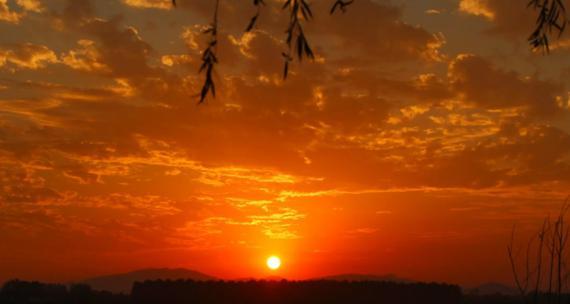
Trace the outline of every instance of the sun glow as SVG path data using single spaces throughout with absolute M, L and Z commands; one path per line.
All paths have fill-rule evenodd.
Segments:
M 271 269 L 272 270 L 276 270 L 280 268 L 281 264 L 281 260 L 279 257 L 275 256 L 272 256 L 268 258 L 266 262 L 267 267 Z

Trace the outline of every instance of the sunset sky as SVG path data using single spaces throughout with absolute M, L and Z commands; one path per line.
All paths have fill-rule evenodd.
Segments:
M 307 37 L 315 52 L 315 61 L 294 62 L 287 82 L 282 80 L 282 51 L 287 21 L 279 0 L 267 0 L 255 31 L 243 32 L 255 10 L 252 1 L 221 0 L 219 61 L 216 71 L 217 96 L 197 105 L 203 76 L 197 73 L 206 37 L 200 32 L 210 21 L 214 7 L 212 0 L 180 0 L 175 10 L 169 0 L 0 0 L 0 282 L 13 277 L 62 282 L 150 267 L 185 267 L 223 278 L 278 276 L 299 279 L 344 273 L 394 274 L 405 278 L 473 285 L 489 281 L 512 282 L 505 249 L 515 222 L 523 233 L 533 230 L 545 215 L 558 209 L 570 189 L 570 34 L 554 42 L 549 56 L 531 51 L 526 40 L 533 28 L 535 16 L 522 0 L 356 0 L 346 13 L 328 14 L 332 1 L 312 0 L 314 21 L 305 24 Z M 264 260 L 273 254 L 282 258 L 280 270 L 268 271 Z

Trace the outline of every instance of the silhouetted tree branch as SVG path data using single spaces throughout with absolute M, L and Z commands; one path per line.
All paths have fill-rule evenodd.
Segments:
M 314 55 L 303 29 L 302 21 L 312 21 L 313 15 L 308 0 L 284 0 L 282 10 L 289 10 L 289 24 L 286 31 L 285 43 L 287 48 L 282 54 L 284 61 L 283 76 L 284 80 L 288 77 L 290 63 L 295 59 L 302 61 L 304 56 L 314 60 Z M 534 49 L 541 49 L 547 54 L 550 50 L 550 36 L 555 35 L 559 38 L 565 30 L 568 23 L 565 6 L 562 0 L 530 0 L 528 6 L 538 11 L 535 28 L 528 39 L 530 46 Z M 220 1 L 216 0 L 213 22 L 205 32 L 210 35 L 210 39 L 202 54 L 202 65 L 199 72 L 205 72 L 205 79 L 200 94 L 199 104 L 203 102 L 209 93 L 215 98 L 215 86 L 212 76 L 215 65 L 218 61 L 216 54 L 218 26 L 218 14 Z M 250 20 L 246 27 L 245 32 L 253 30 L 260 16 L 261 8 L 265 4 L 264 0 L 253 0 L 253 4 L 257 9 L 255 14 Z M 328 13 L 333 14 L 338 10 L 345 12 L 349 6 L 356 0 L 334 0 Z M 177 6 L 177 0 L 172 0 L 172 5 Z
M 538 11 L 538 15 L 536 21 L 536 25 L 534 30 L 528 39 L 531 46 L 535 49 L 539 48 L 546 52 L 549 52 L 550 46 L 549 38 L 553 33 L 559 37 L 564 31 L 568 22 L 565 7 L 563 0 L 531 0 L 528 5 Z
M 517 263 L 519 256 L 515 251 L 515 240 L 516 230 L 513 226 L 510 242 L 507 247 L 507 251 L 513 277 L 517 288 L 524 302 L 533 304 L 544 303 L 540 301 L 540 295 L 546 294 L 546 299 L 548 304 L 557 303 L 562 303 L 564 292 L 563 287 L 568 278 L 568 274 L 566 268 L 567 248 L 570 231 L 565 222 L 566 216 L 570 207 L 567 199 L 562 206 L 553 224 L 551 224 L 550 217 L 545 218 L 539 232 L 535 235 L 538 239 L 535 257 L 531 253 L 533 248 L 534 236 L 527 242 L 526 251 L 524 258 L 524 276 L 522 275 Z M 545 244 L 548 251 L 546 258 L 549 266 L 548 280 L 545 287 L 543 282 L 542 269 L 544 258 L 543 254 Z M 533 296 L 531 301 L 529 292 L 530 283 L 534 277 Z
M 251 18 L 245 30 L 245 32 L 250 32 L 255 26 L 258 19 L 260 15 L 261 10 L 261 6 L 265 5 L 265 2 L 262 0 L 254 0 L 254 2 L 253 3 L 257 10 L 256 9 L 256 14 Z
M 527 298 L 527 292 L 529 284 L 529 252 L 528 248 L 530 248 L 531 241 L 528 242 L 527 251 L 525 257 L 526 262 L 525 265 L 525 275 L 523 278 L 520 274 L 517 267 L 516 262 L 518 256 L 515 252 L 515 242 L 516 226 L 513 226 L 510 243 L 507 247 L 507 250 L 512 273 L 514 278 L 517 289 L 525 303 L 528 303 Z
M 548 233 L 549 229 L 549 216 L 543 222 L 541 229 L 538 234 L 538 240 L 539 240 L 537 252 L 537 259 L 536 257 L 537 265 L 537 271 L 535 285 L 534 295 L 533 302 L 538 304 L 539 291 L 541 288 L 542 273 L 543 255 L 544 243 Z
M 286 31 L 286 39 L 287 51 L 282 53 L 284 60 L 283 78 L 286 79 L 288 75 L 288 70 L 289 64 L 293 59 L 292 53 L 295 53 L 298 60 L 301 62 L 304 56 L 314 59 L 314 54 L 305 36 L 300 17 L 301 15 L 305 21 L 310 21 L 313 17 L 313 15 L 309 5 L 306 0 L 286 0 L 283 9 L 289 9 L 290 11 L 289 25 Z M 293 48 L 293 41 L 295 44 L 295 48 Z
M 289 72 L 289 65 L 295 58 L 299 61 L 302 61 L 304 57 L 314 59 L 314 54 L 303 29 L 302 20 L 310 21 L 314 18 L 308 0 L 285 0 L 282 9 L 289 10 L 289 23 L 286 32 L 285 43 L 288 49 L 282 53 L 284 60 L 283 78 L 286 79 Z M 213 20 L 211 24 L 203 33 L 209 34 L 210 38 L 206 47 L 202 52 L 202 64 L 199 70 L 200 73 L 205 72 L 205 78 L 199 96 L 199 103 L 203 103 L 206 97 L 210 94 L 215 98 L 215 84 L 213 78 L 214 67 L 218 62 L 216 52 L 218 41 L 217 35 L 219 27 L 218 16 L 220 1 L 216 0 Z M 257 9 L 255 14 L 250 20 L 244 31 L 249 33 L 256 25 L 261 12 L 261 7 L 265 4 L 264 0 L 253 0 L 253 4 Z M 334 0 L 329 13 L 332 14 L 338 9 L 345 13 L 348 6 L 354 2 L 354 0 Z M 177 0 L 172 0 L 172 6 L 177 7 Z

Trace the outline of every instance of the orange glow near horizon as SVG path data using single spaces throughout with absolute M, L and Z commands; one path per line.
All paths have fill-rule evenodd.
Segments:
M 316 60 L 292 61 L 287 81 L 282 76 L 286 18 L 275 1 L 268 1 L 253 32 L 242 33 L 254 9 L 248 1 L 221 1 L 218 53 L 219 64 L 215 66 L 216 96 L 197 106 L 197 96 L 204 79 L 198 72 L 206 38 L 201 31 L 211 18 L 211 0 L 182 0 L 175 10 L 167 0 L 118 0 L 0 1 L 0 283 L 12 278 L 64 282 L 146 268 L 186 268 L 224 279 L 265 278 L 309 279 L 341 274 L 391 274 L 411 280 L 450 282 L 470 286 L 488 282 L 513 283 L 505 249 L 515 222 L 522 239 L 540 225 L 545 214 L 556 213 L 570 188 L 570 89 L 568 36 L 564 36 L 548 56 L 536 55 L 524 47 L 534 18 L 524 4 L 519 7 L 507 1 L 356 0 L 345 13 L 329 15 L 329 1 L 310 1 L 316 19 L 303 25 Z M 275 260 L 266 259 L 274 254 L 285 263 L 279 268 Z

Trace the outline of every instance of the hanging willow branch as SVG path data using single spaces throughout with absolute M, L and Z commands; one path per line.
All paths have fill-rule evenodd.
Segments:
M 215 99 L 216 92 L 215 89 L 215 84 L 213 78 L 213 73 L 215 65 L 218 63 L 217 55 L 216 54 L 218 42 L 218 20 L 219 4 L 219 0 L 216 1 L 213 19 L 211 25 L 202 33 L 210 35 L 210 39 L 205 49 L 202 54 L 202 63 L 199 70 L 199 73 L 205 72 L 205 79 L 200 94 L 200 99 L 199 103 L 203 103 L 209 92 Z
M 286 39 L 287 51 L 283 52 L 282 55 L 284 59 L 284 63 L 283 78 L 286 79 L 289 71 L 289 64 L 293 59 L 295 53 L 297 58 L 301 62 L 304 56 L 314 59 L 314 54 L 305 36 L 300 18 L 302 17 L 305 21 L 310 21 L 313 17 L 310 7 L 306 1 L 307 0 L 286 0 L 283 6 L 283 9 L 289 9 L 290 11 L 289 25 L 286 31 Z
M 261 10 L 261 6 L 265 5 L 265 4 L 264 0 L 253 0 L 253 3 L 257 10 L 256 9 L 256 14 L 251 18 L 245 30 L 245 32 L 250 32 L 255 26 L 258 19 L 260 15 Z
M 528 5 L 538 11 L 538 15 L 536 21 L 536 25 L 534 30 L 528 39 L 531 46 L 535 49 L 541 49 L 547 53 L 550 51 L 550 47 L 549 36 L 555 33 L 559 37 L 564 31 L 568 22 L 567 19 L 565 7 L 563 0 L 531 0 Z
M 314 60 L 314 54 L 306 38 L 301 20 L 310 21 L 314 18 L 307 0 L 286 0 L 282 8 L 290 11 L 289 25 L 286 31 L 286 37 L 285 42 L 288 49 L 282 53 L 284 60 L 283 79 L 287 78 L 289 70 L 289 64 L 296 58 L 301 62 L 304 56 Z M 533 49 L 542 49 L 547 54 L 550 50 L 550 35 L 557 34 L 558 38 L 565 31 L 568 20 L 563 0 L 529 0 L 528 6 L 538 11 L 535 28 L 527 40 Z M 216 54 L 217 43 L 219 0 L 216 0 L 213 22 L 204 33 L 210 34 L 210 40 L 202 55 L 202 64 L 199 72 L 205 72 L 205 80 L 200 95 L 201 104 L 210 93 L 215 98 L 215 86 L 212 76 L 214 67 L 218 62 Z M 265 5 L 265 0 L 253 0 L 253 4 L 257 10 L 255 14 L 250 20 L 244 32 L 253 30 L 260 16 L 261 7 Z M 348 6 L 352 5 L 355 0 L 334 0 L 329 13 L 333 14 L 337 11 L 346 12 Z M 177 0 L 172 0 L 172 5 L 177 6 Z
M 350 1 L 342 0 L 336 0 L 332 6 L 330 12 L 331 16 L 337 9 L 340 9 L 343 13 L 347 11 L 347 7 L 355 1 L 353 0 L 348 0 Z
M 287 51 L 283 52 L 284 63 L 283 78 L 286 79 L 288 75 L 290 62 L 294 60 L 295 56 L 301 62 L 304 56 L 314 60 L 314 54 L 306 38 L 303 28 L 301 20 L 309 21 L 313 19 L 313 15 L 309 5 L 308 0 L 285 0 L 282 10 L 290 10 L 289 25 L 286 31 L 286 37 L 285 42 L 287 46 Z M 213 78 L 214 67 L 218 62 L 217 55 L 218 35 L 218 24 L 219 0 L 216 0 L 215 9 L 212 24 L 203 32 L 210 35 L 210 39 L 206 47 L 202 53 L 201 63 L 199 73 L 205 72 L 205 79 L 201 90 L 199 103 L 203 103 L 206 97 L 210 94 L 215 98 L 215 84 Z M 264 0 L 253 0 L 253 4 L 257 10 L 246 27 L 245 32 L 249 32 L 254 29 L 261 12 L 261 7 L 265 5 Z M 338 9 L 345 13 L 347 7 L 355 1 L 353 0 L 334 0 L 333 4 L 330 10 L 331 15 Z M 172 4 L 175 8 L 178 1 L 172 0 Z

